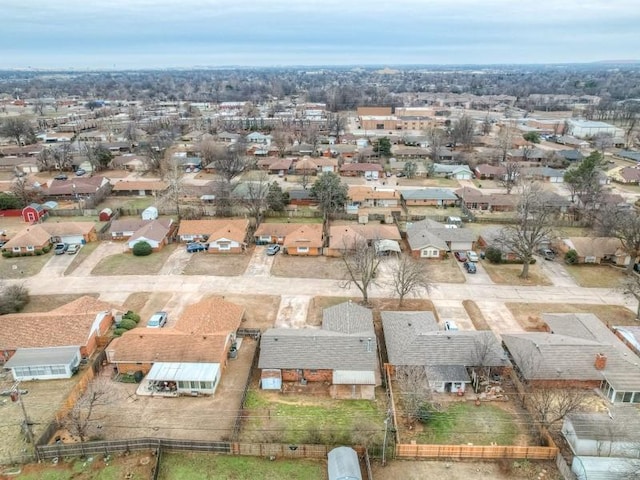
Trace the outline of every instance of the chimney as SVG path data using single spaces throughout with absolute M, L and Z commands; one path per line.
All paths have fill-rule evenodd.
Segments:
M 598 353 L 597 355 L 596 353 L 595 361 L 594 365 L 595 369 L 601 371 L 605 369 L 607 361 L 607 357 L 606 355 L 602 353 Z

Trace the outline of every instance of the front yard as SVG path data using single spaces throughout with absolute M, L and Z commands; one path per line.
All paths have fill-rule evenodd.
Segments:
M 451 254 L 448 257 L 442 260 L 419 259 L 419 261 L 423 263 L 427 281 L 434 283 L 465 283 L 466 279 L 463 273 L 457 264 L 457 260 Z
M 152 275 L 158 273 L 168 258 L 176 248 L 177 244 L 173 244 L 166 246 L 159 251 L 147 256 L 139 257 L 129 253 L 124 253 L 112 255 L 102 259 L 91 272 L 92 275 L 99 276 L 128 275 Z
M 271 269 L 271 275 L 279 277 L 306 278 L 316 278 L 340 280 L 346 278 L 347 272 L 343 262 L 340 258 L 327 257 L 323 256 L 300 256 L 284 255 L 278 254 L 276 257 Z
M 183 275 L 202 275 L 225 276 L 238 276 L 244 273 L 251 259 L 253 249 L 249 249 L 245 254 L 216 254 L 205 252 L 190 253 L 191 257 L 183 271 Z M 185 248 L 182 244 L 179 248 Z
M 565 269 L 574 279 L 579 286 L 590 288 L 615 288 L 620 286 L 625 276 L 625 272 L 622 268 L 604 265 L 582 264 L 584 265 L 564 265 Z
M 529 265 L 529 278 L 525 279 L 520 277 L 523 266 L 522 264 L 494 264 L 486 260 L 481 263 L 494 283 L 499 284 L 518 286 L 549 286 L 553 283 L 541 272 L 540 267 L 536 264 Z
M 323 386 L 314 385 L 300 386 L 305 392 L 284 394 L 259 390 L 256 381 L 245 402 L 245 418 L 239 441 L 251 442 L 302 443 L 316 444 L 323 443 L 338 445 L 343 444 L 381 445 L 384 433 L 385 405 L 382 391 L 378 392 L 381 397 L 377 401 L 357 400 L 334 400 L 325 393 L 314 390 L 312 394 L 305 391 Z
M 17 279 L 29 277 L 38 274 L 44 266 L 54 255 L 52 251 L 46 254 L 21 257 L 5 258 L 0 258 L 0 278 L 7 279 Z

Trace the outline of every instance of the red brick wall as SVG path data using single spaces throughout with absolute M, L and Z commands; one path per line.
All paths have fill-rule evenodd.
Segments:
M 299 381 L 303 378 L 310 382 L 332 382 L 332 377 L 333 373 L 332 370 L 309 370 L 307 369 L 303 370 L 302 375 L 300 375 L 298 369 L 283 369 L 282 372 L 282 380 L 289 382 L 295 382 Z

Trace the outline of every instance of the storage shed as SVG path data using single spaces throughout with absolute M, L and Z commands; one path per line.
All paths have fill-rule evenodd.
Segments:
M 18 349 L 10 359 L 5 363 L 4 368 L 11 370 L 14 380 L 18 381 L 43 380 L 70 378 L 77 370 L 81 358 L 79 346 L 67 346 L 63 347 L 31 348 Z
M 43 220 L 47 215 L 47 211 L 44 206 L 36 203 L 32 203 L 22 209 L 22 217 L 25 223 L 37 223 Z
M 216 363 L 193 363 L 171 362 L 155 362 L 146 377 L 146 381 L 162 385 L 166 383 L 175 385 L 178 394 L 187 395 L 213 395 L 218 385 L 220 378 L 220 364 Z
M 109 221 L 113 215 L 113 213 L 112 209 L 108 208 L 103 208 L 99 213 L 99 221 Z
M 153 206 L 148 206 L 142 213 L 142 219 L 145 220 L 154 220 L 158 218 L 158 212 L 157 208 Z
M 362 480 L 362 475 L 357 452 L 352 448 L 343 446 L 335 448 L 328 453 L 328 476 L 329 480 Z

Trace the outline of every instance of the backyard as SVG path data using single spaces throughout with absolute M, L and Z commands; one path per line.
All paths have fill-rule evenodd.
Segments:
M 252 480 L 258 478 L 266 480 L 278 480 L 282 479 L 301 480 L 323 480 L 327 478 L 326 460 L 302 459 L 289 460 L 285 459 L 271 460 L 259 457 L 217 455 L 207 454 L 179 453 L 164 453 L 162 457 L 158 476 L 158 480 Z
M 313 390 L 313 393 L 289 394 L 259 390 L 256 378 L 245 402 L 245 416 L 240 441 L 252 442 L 303 443 L 316 444 L 321 443 L 337 445 L 344 444 L 381 445 L 384 432 L 385 403 L 382 397 L 375 401 L 361 400 L 336 400 L 329 397 L 327 393 Z M 301 388 L 310 390 L 320 386 L 309 384 Z
M 541 316 L 544 313 L 592 313 L 596 315 L 608 326 L 638 325 L 638 323 L 635 319 L 635 313 L 625 307 L 616 305 L 575 304 L 549 303 L 505 303 L 506 306 L 525 331 L 546 331 Z

